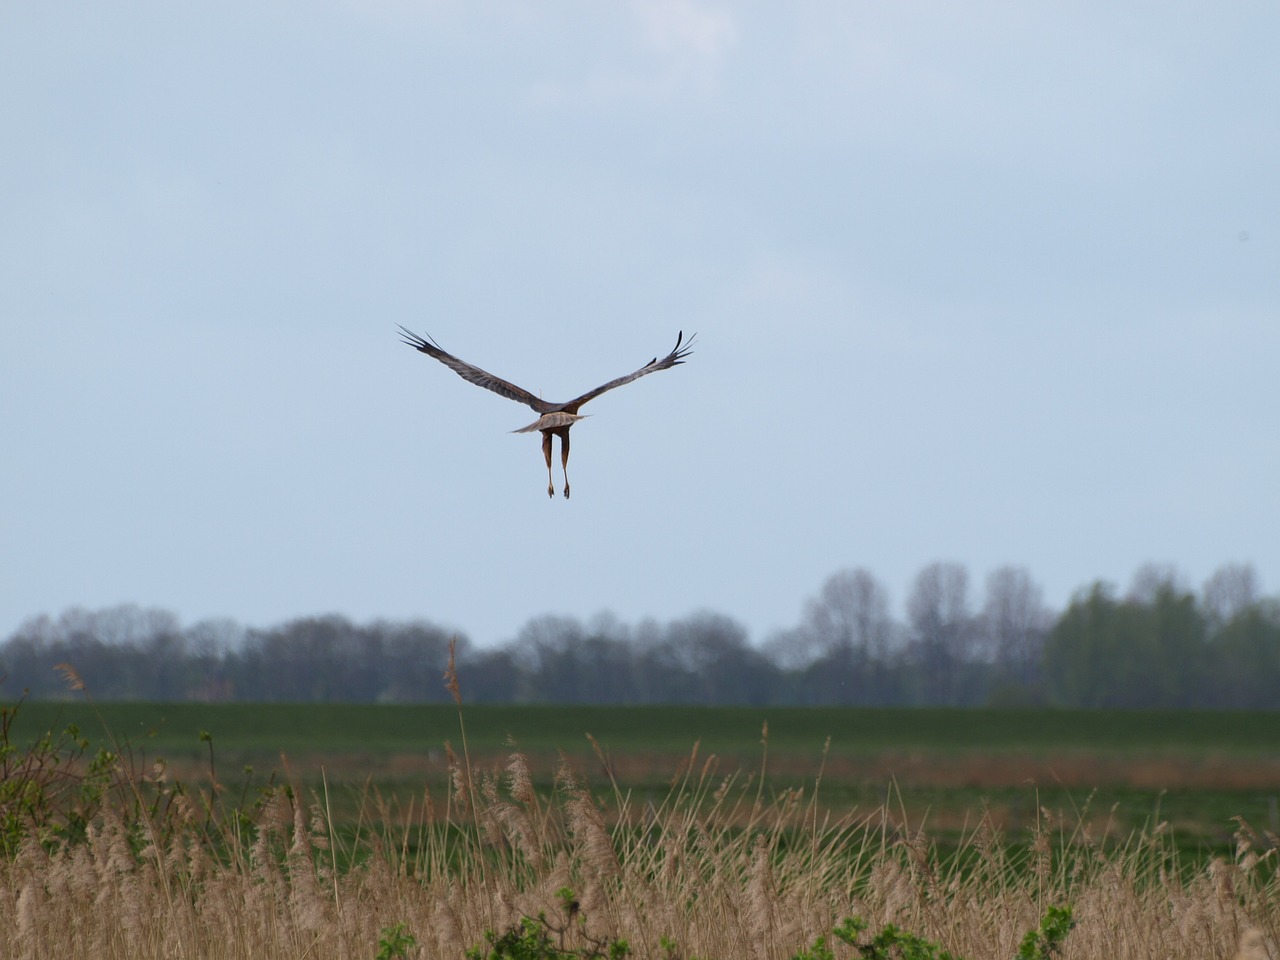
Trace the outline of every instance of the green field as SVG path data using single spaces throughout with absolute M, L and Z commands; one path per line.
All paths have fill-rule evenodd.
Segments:
M 1201 852 L 1227 849 L 1239 815 L 1258 828 L 1280 832 L 1275 801 L 1280 791 L 1280 713 L 634 707 L 466 706 L 463 713 L 468 748 L 476 768 L 499 768 L 514 744 L 529 756 L 539 788 L 550 790 L 561 755 L 596 788 L 606 789 L 613 777 L 626 789 L 651 798 L 661 793 L 697 747 L 696 775 L 711 756 L 715 775 L 756 775 L 764 767 L 768 792 L 799 787 L 811 791 L 821 770 L 821 804 L 837 814 L 875 808 L 888 801 L 910 820 L 925 820 L 937 832 L 959 831 L 988 808 L 999 825 L 1016 834 L 1047 807 L 1069 822 L 1087 820 L 1122 835 L 1158 818 L 1169 822 L 1185 848 Z M 291 704 L 100 704 L 71 701 L 24 703 L 9 735 L 16 744 L 75 722 L 91 740 L 109 735 L 128 747 L 140 765 L 163 757 L 180 778 L 208 778 L 211 749 L 200 733 L 211 733 L 217 778 L 226 784 L 242 780 L 249 765 L 259 780 L 273 771 L 313 786 L 325 778 L 332 793 L 350 797 L 368 783 L 393 793 L 442 788 L 447 775 L 446 742 L 461 753 L 459 714 L 455 707 Z
M 768 722 L 770 747 L 786 753 L 820 754 L 826 737 L 832 737 L 831 754 L 864 755 L 880 751 L 1023 752 L 1043 755 L 1076 751 L 1111 754 L 1257 758 L 1280 757 L 1280 713 L 1228 712 L 683 707 L 500 706 L 464 706 L 466 730 L 473 747 L 503 749 L 510 733 L 528 750 L 581 750 L 588 733 L 621 751 L 685 751 L 698 739 L 714 751 L 758 753 L 763 723 Z M 392 706 L 353 704 L 291 704 L 105 703 L 94 706 L 81 701 L 34 701 L 23 704 L 17 730 L 33 731 L 77 722 L 85 731 L 101 730 L 98 713 L 118 737 L 145 738 L 162 752 L 198 751 L 200 730 L 213 732 L 224 749 L 252 752 L 359 750 L 374 754 L 420 749 L 459 738 L 458 710 L 452 705 Z

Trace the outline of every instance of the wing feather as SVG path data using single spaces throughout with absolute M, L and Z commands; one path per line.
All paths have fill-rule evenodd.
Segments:
M 546 402 L 524 389 L 506 380 L 489 373 L 446 352 L 428 337 L 423 338 L 400 326 L 405 343 L 446 365 L 465 380 L 512 400 L 528 405 L 537 412 L 544 413 L 554 409 L 557 405 Z
M 560 408 L 575 414 L 579 407 L 594 398 L 608 391 L 626 384 L 654 372 L 668 369 L 683 362 L 686 357 L 692 352 L 691 348 L 696 337 L 696 332 L 682 348 L 683 334 L 680 330 L 675 346 L 670 353 L 661 359 L 655 358 L 634 372 L 610 381 L 560 406 Z

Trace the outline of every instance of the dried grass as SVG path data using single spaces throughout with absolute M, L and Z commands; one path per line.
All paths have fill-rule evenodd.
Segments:
M 0 860 L 0 956 L 34 960 L 73 957 L 345 960 L 372 956 L 381 930 L 402 922 L 416 937 L 419 958 L 456 958 L 483 941 L 485 929 L 504 930 L 539 912 L 567 921 L 566 946 L 617 936 L 629 940 L 634 957 L 787 960 L 852 913 L 866 918 L 874 929 L 891 922 L 972 960 L 1010 957 L 1050 906 L 1070 905 L 1076 922 L 1062 957 L 1273 960 L 1280 923 L 1280 883 L 1274 841 L 1239 820 L 1235 855 L 1195 867 L 1181 864 L 1167 823 L 1121 838 L 1091 813 L 1069 828 L 1044 810 L 1030 830 L 1008 838 L 985 809 L 954 852 L 943 855 L 900 803 L 835 819 L 817 803 L 821 769 L 808 787 L 767 795 L 767 728 L 759 771 L 721 771 L 717 757 L 700 757 L 696 743 L 661 797 L 638 798 L 611 779 L 603 791 L 593 790 L 563 757 L 550 796 L 538 795 L 528 759 L 517 749 L 491 769 L 472 769 L 463 728 L 461 758 L 448 750 L 451 779 L 441 806 L 427 789 L 405 806 L 366 787 L 354 829 L 333 824 L 327 785 L 317 794 L 276 784 L 250 804 L 227 809 L 217 782 L 202 792 L 172 781 L 162 767 L 143 777 L 119 767 L 125 786 L 100 805 L 80 836 L 31 831 Z M 567 908 L 557 893 L 566 886 L 577 898 Z M 605 771 L 616 766 L 596 747 Z
M 886 808 L 838 822 L 824 821 L 797 790 L 763 801 L 754 776 L 718 775 L 714 759 L 699 766 L 696 750 L 662 801 L 641 803 L 617 788 L 597 797 L 565 763 L 553 797 L 536 796 L 525 757 L 514 751 L 504 769 L 461 776 L 478 784 L 466 804 L 438 817 L 429 797 L 403 811 L 374 794 L 365 797 L 364 834 L 344 840 L 328 823 L 326 798 L 275 787 L 251 817 L 210 836 L 188 802 L 170 804 L 170 819 L 150 826 L 107 808 L 78 843 L 26 843 L 0 866 L 0 955 L 18 958 L 351 958 L 371 956 L 381 928 L 402 922 L 418 937 L 419 957 L 457 957 L 490 927 L 514 925 L 522 915 L 564 915 L 555 891 L 573 888 L 586 936 L 628 938 L 637 957 L 664 957 L 659 938 L 674 940 L 683 955 L 705 958 L 789 958 L 850 913 L 878 925 L 893 922 L 972 960 L 1014 956 L 1020 939 L 1052 904 L 1071 904 L 1077 922 L 1063 956 L 1156 958 L 1267 957 L 1280 923 L 1280 890 L 1273 855 L 1241 821 L 1236 856 L 1191 872 L 1181 867 L 1163 825 L 1120 842 L 1079 829 L 1066 833 L 1046 815 L 1023 845 L 1013 846 L 982 816 L 956 855 L 943 860 L 922 829 Z

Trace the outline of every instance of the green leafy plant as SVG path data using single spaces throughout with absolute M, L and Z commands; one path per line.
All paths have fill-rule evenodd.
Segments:
M 860 943 L 859 938 L 869 926 L 860 916 L 846 917 L 831 933 L 835 938 L 854 948 L 866 960 L 889 960 L 894 957 L 903 960 L 959 960 L 935 943 L 899 928 L 893 924 L 886 925 L 876 936 L 866 943 Z M 794 955 L 793 960 L 835 960 L 834 954 L 828 945 L 825 937 L 819 936 L 812 947 Z
M 522 918 L 519 925 L 498 936 L 491 929 L 484 934 L 488 949 L 481 947 L 470 948 L 465 955 L 468 960 L 558 960 L 577 956 L 576 953 L 560 950 L 552 941 L 545 923 L 527 916 Z
M 1022 941 L 1017 956 L 1017 960 L 1049 960 L 1058 955 L 1063 942 L 1075 924 L 1070 907 L 1050 907 L 1037 929 L 1028 932 Z
M 889 924 L 867 945 L 858 947 L 861 954 L 867 960 L 888 960 L 892 957 L 898 957 L 902 960 L 959 960 L 932 941 Z
M 863 960 L 960 960 L 934 942 L 889 923 L 868 942 L 858 942 L 869 926 L 867 921 L 856 915 L 844 919 L 831 933 L 836 939 L 854 948 Z M 1070 907 L 1051 907 L 1037 929 L 1028 932 L 1022 941 L 1016 960 L 1048 960 L 1057 955 L 1064 940 L 1074 925 Z M 836 960 L 824 936 L 818 936 L 811 948 L 796 953 L 791 960 Z
M 485 933 L 485 945 L 472 948 L 465 953 L 467 960 L 595 960 L 599 958 L 622 960 L 630 955 L 629 943 L 623 938 L 596 939 L 586 934 L 585 923 L 576 896 L 570 888 L 564 887 L 555 892 L 564 912 L 564 919 L 560 922 L 551 922 L 543 911 L 536 918 L 524 916 L 518 925 L 499 935 L 490 930 Z M 583 947 L 569 948 L 565 946 L 566 934 L 575 929 L 577 934 L 584 942 Z M 663 947 L 671 957 L 673 945 L 664 939 Z
M 110 791 L 119 787 L 118 754 L 103 747 L 90 756 L 90 742 L 73 723 L 57 734 L 49 730 L 27 745 L 14 743 L 11 734 L 12 725 L 25 701 L 25 693 L 16 703 L 0 706 L 0 852 L 12 857 L 24 838 L 32 833 L 42 842 L 49 843 L 58 840 L 77 841 L 83 839 L 87 825 L 97 813 Z
M 406 923 L 398 923 L 393 926 L 383 928 L 378 943 L 379 948 L 375 960 L 407 960 L 409 950 L 417 946 L 416 938 L 408 929 Z

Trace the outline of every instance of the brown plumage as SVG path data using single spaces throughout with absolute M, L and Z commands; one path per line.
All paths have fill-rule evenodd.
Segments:
M 630 374 L 617 378 L 564 403 L 555 403 L 543 400 L 515 384 L 489 373 L 446 352 L 429 337 L 423 338 L 400 326 L 405 343 L 443 363 L 464 379 L 507 398 L 527 405 L 540 415 L 538 420 L 513 432 L 521 433 L 540 431 L 543 437 L 542 446 L 548 472 L 548 496 L 553 497 L 555 492 L 552 475 L 552 437 L 560 437 L 562 468 L 565 476 L 564 497 L 569 498 L 570 488 L 567 476 L 567 462 L 569 455 L 569 429 L 584 416 L 578 413 L 580 407 L 601 394 L 651 373 L 678 365 L 690 354 L 695 335 L 681 348 L 683 333 L 679 333 L 675 347 L 663 358 L 655 358 Z

